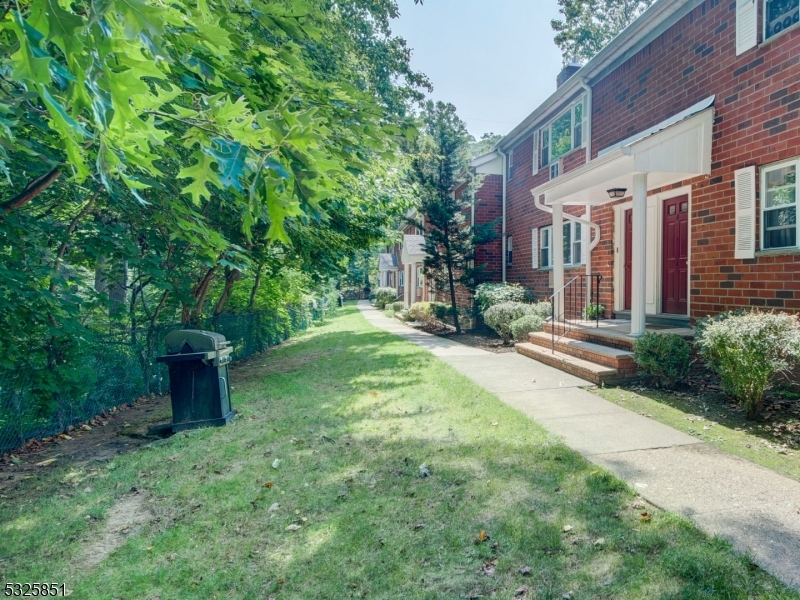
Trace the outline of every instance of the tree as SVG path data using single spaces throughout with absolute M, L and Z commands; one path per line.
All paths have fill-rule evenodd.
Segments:
M 481 136 L 480 140 L 474 141 L 470 144 L 470 156 L 474 159 L 489 153 L 493 150 L 498 143 L 502 140 L 504 136 L 492 133 L 485 133 Z
M 590 59 L 652 4 L 653 0 L 558 0 L 560 11 L 565 20 L 553 20 L 550 25 L 556 33 L 554 40 L 562 52 L 564 64 L 575 61 L 583 62 Z
M 424 271 L 438 290 L 449 294 L 456 332 L 461 334 L 456 295 L 457 283 L 473 290 L 475 284 L 475 274 L 482 268 L 473 266 L 476 246 L 491 239 L 491 226 L 474 228 L 466 222 L 473 201 L 476 182 L 465 174 L 471 158 L 470 145 L 473 139 L 467 131 L 465 123 L 457 116 L 455 107 L 451 104 L 428 102 L 423 113 L 424 127 L 413 158 L 411 171 L 420 199 L 419 210 L 424 217 L 424 222 L 415 223 L 419 228 L 424 226 L 426 237 Z
M 15 373 L 50 398 L 57 392 L 70 396 L 69 377 L 76 370 L 74 357 L 90 352 L 93 333 L 138 336 L 140 328 L 197 320 L 215 313 L 293 302 L 299 289 L 318 292 L 345 271 L 350 257 L 380 241 L 401 212 L 402 183 L 396 175 L 399 148 L 417 135 L 413 107 L 428 84 L 424 76 L 411 70 L 406 42 L 392 35 L 388 23 L 398 14 L 394 0 L 174 0 L 112 0 L 97 3 L 20 0 L 0 11 L 0 41 L 6 50 L 0 60 L 0 192 L 0 332 L 0 404 L 14 389 L 9 378 Z M 274 282 L 293 280 L 292 295 Z

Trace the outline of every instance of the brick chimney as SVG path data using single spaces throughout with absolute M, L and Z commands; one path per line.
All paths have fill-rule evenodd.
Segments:
M 579 70 L 583 65 L 574 62 L 565 66 L 562 70 L 557 77 L 557 88 L 559 88 Z

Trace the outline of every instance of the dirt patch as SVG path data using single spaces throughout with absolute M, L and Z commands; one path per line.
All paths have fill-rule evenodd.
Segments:
M 143 491 L 138 491 L 120 499 L 109 509 L 106 522 L 102 531 L 94 535 L 92 540 L 88 541 L 72 565 L 72 571 L 82 571 L 96 567 L 126 542 L 129 537 L 136 534 L 145 525 L 152 520 L 153 515 L 146 505 L 147 494 Z
M 31 440 L 17 451 L 0 456 L 0 497 L 5 497 L 8 492 L 15 490 L 22 480 L 37 476 L 49 468 L 68 465 L 78 468 L 109 461 L 118 455 L 132 451 L 157 439 L 147 435 L 148 429 L 156 424 L 167 422 L 171 419 L 171 401 L 169 395 L 157 397 L 142 397 L 131 403 L 122 405 L 91 419 L 86 423 L 70 428 L 64 433 L 39 440 Z

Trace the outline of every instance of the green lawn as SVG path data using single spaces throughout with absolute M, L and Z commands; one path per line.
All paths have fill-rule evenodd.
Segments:
M 234 399 L 241 416 L 229 427 L 182 434 L 92 470 L 77 471 L 61 466 L 29 482 L 0 505 L 0 575 L 4 581 L 65 581 L 80 599 L 207 599 L 470 598 L 589 599 L 800 598 L 721 541 L 709 539 L 684 520 L 640 503 L 633 491 L 559 443 L 545 431 L 416 346 L 370 327 L 351 305 L 337 317 L 283 347 L 252 360 L 234 370 Z M 109 511 L 130 505 L 131 488 L 140 490 L 141 510 L 154 519 L 130 530 L 118 515 L 111 520 L 118 531 L 105 533 Z M 94 567 L 86 557 L 115 536 L 124 536 L 124 544 Z M 423 463 L 431 475 L 421 477 Z
M 747 420 L 743 411 L 739 410 L 721 394 L 691 394 L 638 388 L 633 389 L 617 388 L 600 388 L 592 390 L 605 399 L 635 412 L 649 416 L 658 421 L 695 437 L 712 446 L 764 466 L 800 482 L 800 452 L 797 437 L 788 436 L 783 432 L 796 430 L 800 415 L 797 411 L 785 411 L 767 412 L 766 420 L 756 421 Z

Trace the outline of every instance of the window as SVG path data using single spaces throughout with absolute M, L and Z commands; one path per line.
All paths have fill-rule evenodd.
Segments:
M 404 270 L 399 272 L 399 287 L 404 287 L 405 285 L 405 268 Z
M 564 266 L 573 266 L 582 264 L 582 225 L 573 221 L 568 221 L 563 224 L 563 240 Z M 553 267 L 552 256 L 552 226 L 548 226 L 540 229 L 540 268 L 545 269 Z
M 506 262 L 507 266 L 511 266 L 513 263 L 513 236 L 507 236 L 507 260 Z
M 583 145 L 584 100 L 583 97 L 566 111 L 540 131 L 541 145 L 541 159 L 543 167 L 559 160 L 562 156 Z M 551 168 L 551 177 L 553 177 L 553 172 Z M 554 175 L 558 176 L 558 170 Z
M 763 39 L 766 40 L 776 35 L 792 26 L 800 21 L 800 0 L 764 0 L 764 9 L 763 13 L 764 17 L 764 32 Z
M 552 227 L 545 227 L 540 230 L 541 240 L 541 246 L 540 250 L 541 258 L 540 264 L 542 269 L 550 268 L 552 267 L 551 260 L 551 239 Z
M 422 288 L 424 287 L 423 282 L 423 268 L 418 266 L 417 271 L 417 286 L 418 288 Z
M 761 175 L 762 205 L 762 249 L 797 247 L 798 243 L 797 228 L 797 173 L 800 166 L 800 159 L 793 160 L 762 168 Z
M 514 158 L 514 151 L 510 150 L 508 153 L 507 163 L 508 171 L 508 180 L 511 180 L 513 176 Z

